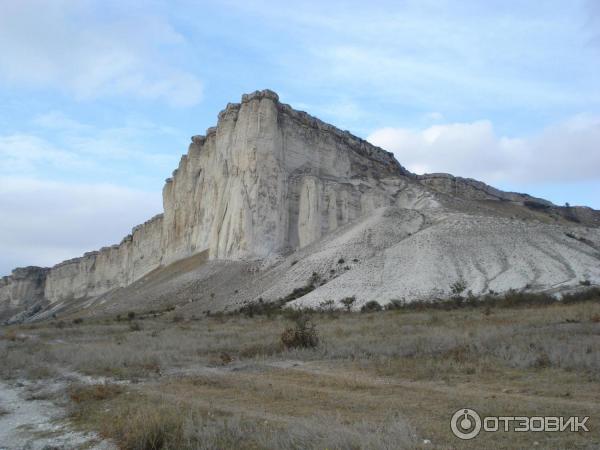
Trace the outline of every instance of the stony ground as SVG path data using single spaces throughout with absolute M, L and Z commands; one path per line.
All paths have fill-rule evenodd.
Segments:
M 0 450 L 24 449 L 37 450 L 60 449 L 76 449 L 83 448 L 99 450 L 107 450 L 116 449 L 115 445 L 101 438 L 95 432 L 77 430 L 67 419 L 65 408 L 56 400 L 67 385 L 67 381 L 55 381 L 40 380 L 33 382 L 25 379 L 18 382 L 6 383 L 0 382 Z
M 320 340 L 316 348 L 284 348 L 281 341 L 282 331 L 293 326 L 298 314 L 271 312 L 267 315 L 212 316 L 194 320 L 178 311 L 164 311 L 79 320 L 65 319 L 1 330 L 0 441 L 5 448 L 37 448 L 69 442 L 73 448 L 113 444 L 121 448 L 588 448 L 600 447 L 600 299 L 569 305 L 464 308 L 455 310 L 387 311 L 367 313 L 317 312 L 310 316 Z M 565 415 L 590 416 L 588 433 L 484 433 L 471 442 L 457 440 L 450 432 L 449 419 L 456 410 L 470 406 L 483 415 Z

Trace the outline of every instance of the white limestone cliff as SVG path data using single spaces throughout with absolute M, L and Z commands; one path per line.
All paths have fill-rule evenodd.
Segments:
M 260 261 L 266 273 L 278 273 L 273 279 L 234 301 L 253 301 L 257 295 L 269 301 L 286 296 L 293 287 L 302 286 L 316 272 L 327 283 L 296 302 L 310 305 L 342 295 L 356 295 L 361 302 L 371 299 L 422 298 L 438 294 L 457 277 L 469 278 L 469 288 L 475 293 L 533 286 L 537 289 L 577 286 L 582 279 L 600 283 L 597 261 L 600 256 L 600 213 L 589 208 L 558 207 L 550 202 L 526 195 L 500 191 L 479 181 L 442 174 L 414 175 L 402 167 L 390 153 L 280 102 L 275 92 L 264 90 L 243 96 L 240 103 L 230 104 L 219 114 L 217 126 L 208 129 L 205 135 L 194 136 L 188 150 L 163 188 L 163 213 L 138 226 L 120 243 L 61 263 L 51 268 L 16 268 L 10 276 L 0 279 L 0 319 L 46 306 L 52 312 L 72 300 L 92 299 L 142 281 L 153 272 L 195 255 L 212 260 Z M 336 261 L 351 254 L 353 262 L 339 267 Z M 292 266 L 284 257 L 294 251 L 297 264 Z
M 94 297 L 115 288 L 126 286 L 158 267 L 207 250 L 211 259 L 244 259 L 265 258 L 309 245 L 325 234 L 381 206 L 394 204 L 399 192 L 399 177 L 410 174 L 393 158 L 392 154 L 280 102 L 275 92 L 265 90 L 242 96 L 242 103 L 230 104 L 219 115 L 217 126 L 208 129 L 205 136 L 194 136 L 186 154 L 163 188 L 164 213 L 138 226 L 120 243 L 59 264 L 44 271 L 42 277 L 30 275 L 41 287 L 27 297 L 47 300 L 52 303 L 67 299 Z M 3 279 L 0 289 L 0 306 L 25 299 L 19 294 L 23 281 L 18 272 Z

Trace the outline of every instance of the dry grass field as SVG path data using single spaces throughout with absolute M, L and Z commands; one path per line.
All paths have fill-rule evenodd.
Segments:
M 195 318 L 181 316 L 176 310 L 150 313 L 133 312 L 122 317 L 67 319 L 0 329 L 0 377 L 8 384 L 26 380 L 60 383 L 65 387 L 52 394 L 52 401 L 67 408 L 70 424 L 80 430 L 93 430 L 125 449 L 294 448 L 346 449 L 447 448 L 600 448 L 600 298 L 577 303 L 483 308 L 399 310 L 362 313 L 326 311 L 310 313 L 305 327 L 319 339 L 305 348 L 282 344 L 282 333 L 298 322 L 299 313 L 239 314 Z M 450 419 L 456 409 L 471 407 L 483 415 L 589 416 L 588 432 L 482 433 L 472 441 L 461 441 L 451 434 Z

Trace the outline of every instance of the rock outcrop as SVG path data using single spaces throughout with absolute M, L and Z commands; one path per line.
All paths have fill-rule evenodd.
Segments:
M 5 319 L 18 312 L 32 308 L 37 309 L 41 308 L 45 300 L 45 291 L 46 277 L 50 269 L 31 266 L 27 267 L 14 269 L 11 275 L 0 278 L 0 320 Z
M 522 194 L 506 193 L 477 181 L 444 174 L 414 175 L 401 166 L 391 153 L 280 102 L 275 92 L 265 90 L 242 96 L 241 102 L 229 104 L 219 115 L 217 126 L 208 129 L 205 135 L 193 136 L 188 150 L 163 188 L 163 213 L 136 227 L 120 243 L 61 263 L 49 269 L 32 268 L 18 269 L 0 281 L 0 311 L 23 309 L 37 302 L 53 305 L 65 301 L 94 298 L 116 289 L 126 287 L 157 269 L 200 253 L 208 255 L 208 260 L 263 261 L 276 260 L 292 252 L 307 248 L 339 229 L 389 208 L 401 211 L 404 218 L 414 216 L 414 211 L 465 211 L 482 201 L 513 204 L 520 208 L 542 214 L 555 211 L 552 220 L 566 219 L 594 226 L 600 217 L 594 210 L 575 209 L 562 210 L 549 202 Z M 402 246 L 407 252 L 416 251 L 421 247 Z M 415 215 L 415 220 L 425 221 L 426 213 Z
M 274 92 L 266 90 L 242 96 L 241 103 L 229 104 L 219 115 L 217 126 L 207 130 L 206 135 L 193 137 L 187 154 L 182 157 L 179 166 L 167 180 L 163 190 L 164 213 L 136 227 L 120 243 L 59 264 L 42 272 L 43 293 L 35 293 L 51 303 L 66 299 L 94 297 L 115 288 L 126 286 L 158 267 L 206 250 L 212 259 L 242 259 L 265 258 L 308 245 L 327 233 L 381 206 L 393 204 L 400 176 L 409 174 L 395 159 L 392 154 L 280 102 Z M 3 278 L 0 297 L 0 304 L 14 303 L 29 298 L 20 296 L 22 281 L 19 268 L 13 275 Z
M 16 307 L 21 303 L 29 304 L 43 298 L 46 279 L 49 269 L 38 267 L 31 266 L 27 267 L 14 269 L 11 275 L 0 278 L 0 302 L 7 302 L 9 306 Z
M 554 205 L 551 202 L 525 194 L 501 191 L 480 181 L 474 179 L 458 177 L 444 173 L 430 173 L 432 174 L 416 175 L 415 177 L 420 183 L 437 191 L 470 200 L 495 200 L 515 202 L 530 202 L 538 204 L 543 207 L 549 207 Z
M 385 177 L 397 177 L 406 173 L 391 154 L 279 102 L 276 94 L 269 90 L 243 96 L 241 104 L 230 104 L 220 113 L 217 127 L 208 129 L 205 136 L 195 136 L 189 149 L 163 191 L 165 213 L 163 231 L 164 262 L 170 262 L 208 248 L 212 259 L 266 258 L 276 253 L 305 246 L 323 235 L 379 206 L 392 203 L 392 194 L 385 181 Z

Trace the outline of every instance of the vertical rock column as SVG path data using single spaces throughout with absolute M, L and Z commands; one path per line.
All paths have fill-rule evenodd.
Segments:
M 241 104 L 230 104 L 220 113 L 217 127 L 207 130 L 206 137 L 197 137 L 163 192 L 165 215 L 163 230 L 165 256 L 164 262 L 169 262 L 207 249 L 211 259 L 235 259 L 249 257 L 265 257 L 286 245 L 287 217 L 287 176 L 283 166 L 283 152 L 281 134 L 278 122 L 277 96 L 273 93 L 262 92 L 243 96 Z

